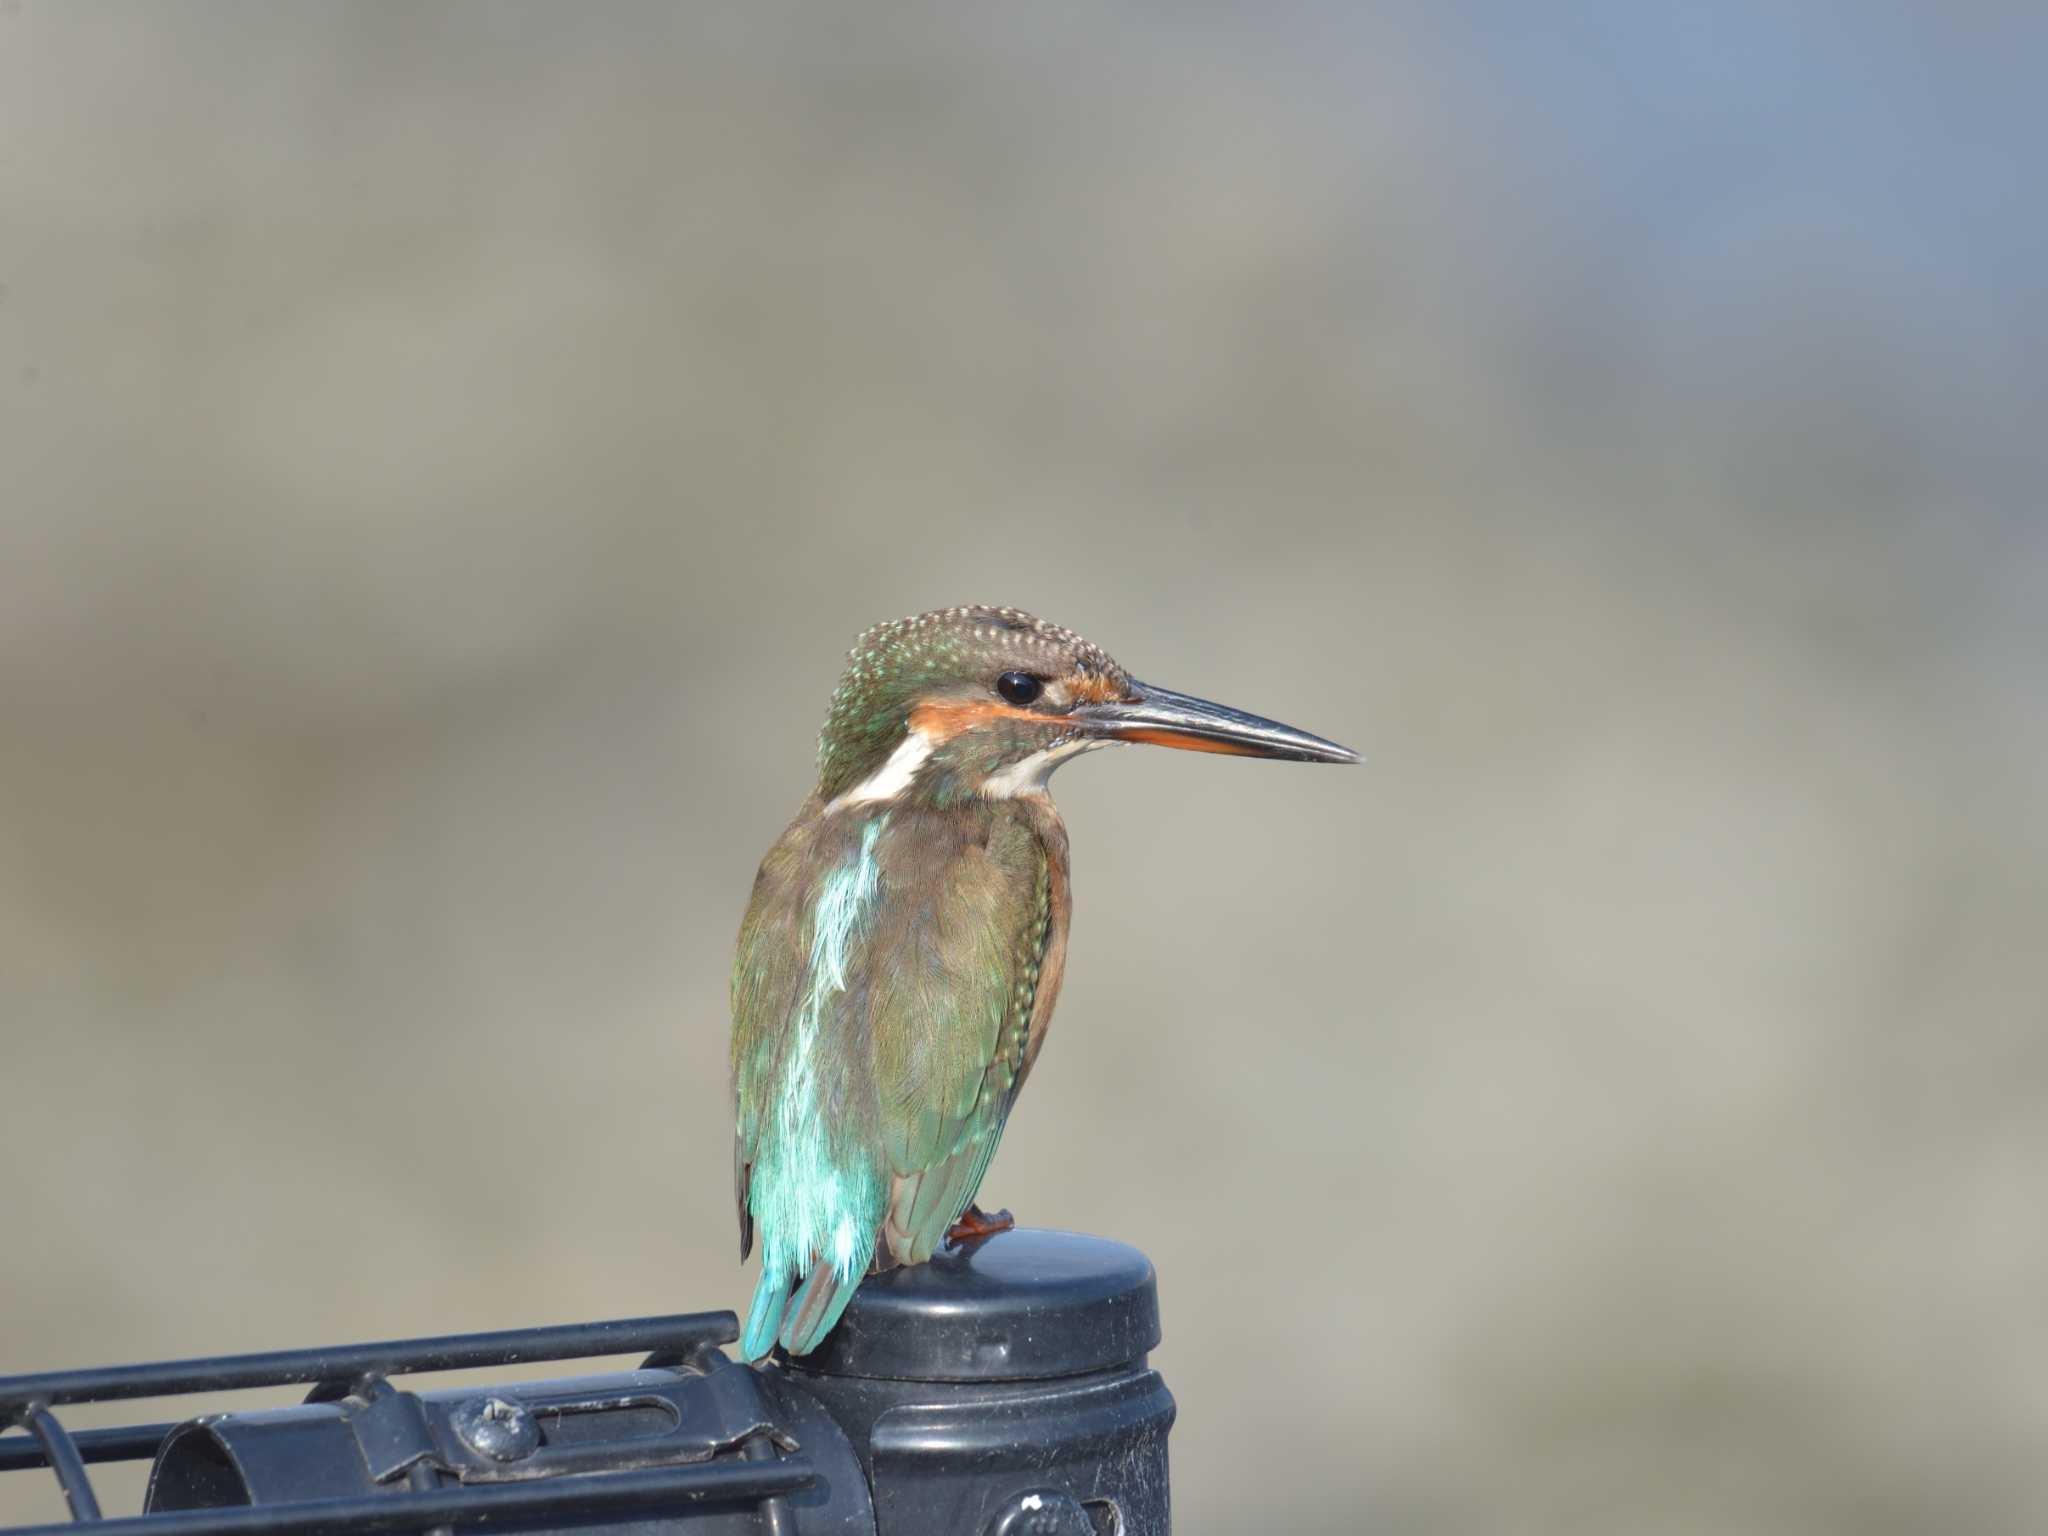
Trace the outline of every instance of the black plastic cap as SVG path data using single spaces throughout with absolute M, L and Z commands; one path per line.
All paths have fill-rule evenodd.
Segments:
M 963 1248 L 943 1250 L 928 1263 L 899 1268 L 868 1278 L 817 1351 L 788 1363 L 816 1374 L 903 1380 L 987 1382 L 1072 1376 L 1135 1362 L 1158 1344 L 1161 1336 L 1153 1267 L 1136 1248 L 1098 1237 L 1047 1229 L 1012 1229 Z

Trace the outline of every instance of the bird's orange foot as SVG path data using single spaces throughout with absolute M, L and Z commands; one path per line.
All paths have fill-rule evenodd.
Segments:
M 959 1246 L 978 1242 L 998 1233 L 1010 1230 L 1015 1226 L 1013 1217 L 1007 1209 L 991 1214 L 985 1213 L 976 1205 L 970 1204 L 969 1208 L 946 1232 L 946 1243 L 951 1246 Z

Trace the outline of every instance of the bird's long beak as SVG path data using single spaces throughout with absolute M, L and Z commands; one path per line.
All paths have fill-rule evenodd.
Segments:
M 1284 724 L 1149 684 L 1133 683 L 1138 699 L 1088 704 L 1072 709 L 1070 717 L 1104 739 L 1147 743 L 1192 750 L 1308 762 L 1351 763 L 1360 759 L 1354 750 Z

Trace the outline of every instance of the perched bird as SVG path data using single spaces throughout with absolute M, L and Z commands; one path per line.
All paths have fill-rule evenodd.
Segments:
M 1306 762 L 1356 762 L 1350 749 L 1281 724 L 1137 681 L 1082 636 L 1012 608 L 953 607 L 876 626 L 856 642 L 820 735 L 818 785 L 762 862 L 741 929 L 732 983 L 731 1061 L 737 1110 L 734 1168 L 742 1260 L 760 1234 L 763 1263 L 741 1345 L 746 1359 L 811 1352 L 839 1318 L 866 1272 L 928 1260 L 940 1244 L 1003 1229 L 972 1205 L 1015 1100 L 1043 1043 L 1062 979 L 1069 924 L 1068 835 L 1046 789 L 1051 771 L 1079 753 L 1125 741 Z

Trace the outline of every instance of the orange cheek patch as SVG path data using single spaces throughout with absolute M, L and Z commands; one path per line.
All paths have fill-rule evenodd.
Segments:
M 915 706 L 909 716 L 909 726 L 937 744 L 949 741 L 965 731 L 1000 719 L 1011 718 L 1042 723 L 1054 718 L 992 699 L 987 701 L 929 700 Z
M 1120 739 L 1181 749 L 1232 755 L 1261 755 L 1256 748 L 1182 733 L 1160 728 L 1147 728 L 1119 732 Z

